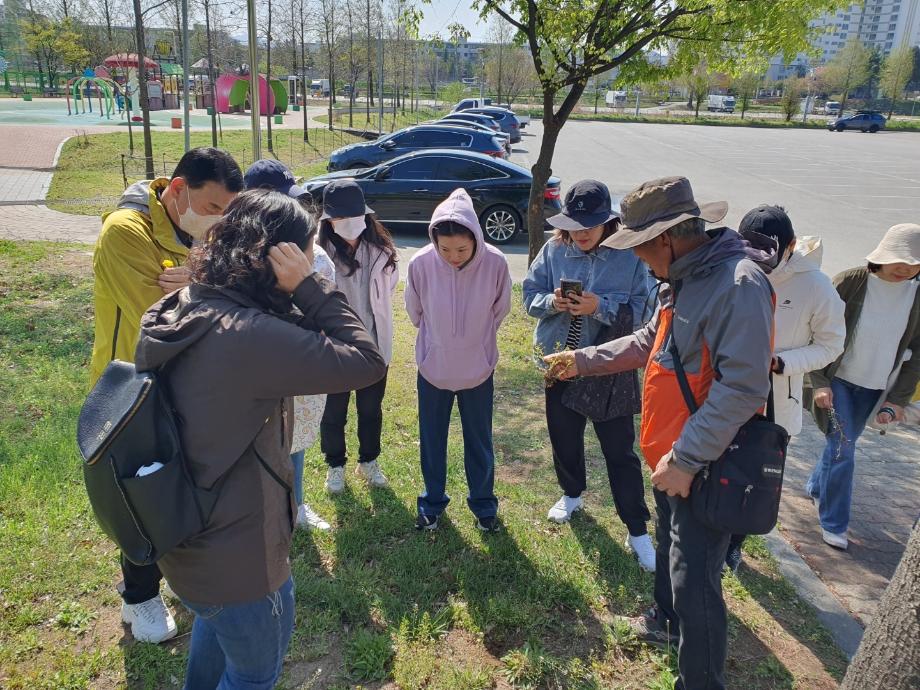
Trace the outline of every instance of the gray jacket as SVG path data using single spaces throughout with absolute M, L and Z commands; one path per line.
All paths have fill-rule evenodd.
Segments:
M 657 310 L 647 325 L 633 334 L 605 344 L 575 351 L 578 372 L 582 375 L 608 374 L 646 367 L 640 443 L 647 461 L 652 467 L 673 447 L 677 464 L 692 473 L 721 456 L 740 428 L 764 405 L 769 392 L 773 325 L 773 292 L 768 279 L 755 262 L 764 258 L 762 253 L 751 248 L 734 230 L 724 228 L 711 231 L 709 241 L 670 265 L 671 289 L 662 289 Z M 672 356 L 667 347 L 668 325 L 674 320 L 673 336 L 699 408 L 691 416 L 677 384 Z

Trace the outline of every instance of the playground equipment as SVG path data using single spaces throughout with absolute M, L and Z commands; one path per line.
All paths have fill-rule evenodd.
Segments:
M 99 116 L 103 115 L 103 103 L 105 107 L 105 119 L 111 119 L 111 115 L 115 112 L 116 106 L 114 94 L 117 88 L 116 84 L 111 80 L 103 77 L 97 76 L 95 70 L 87 69 L 82 76 L 68 80 L 65 95 L 69 115 L 86 114 L 86 104 L 89 103 L 89 112 L 93 113 L 92 100 L 94 89 L 99 101 Z M 71 108 L 71 94 L 74 101 L 73 112 Z M 85 93 L 85 99 L 81 94 Z
M 216 104 L 218 113 L 227 114 L 234 110 L 244 110 L 249 99 L 250 81 L 249 76 L 241 76 L 229 74 L 219 76 L 216 82 Z M 259 91 L 260 114 L 264 116 L 278 112 L 286 112 L 288 103 L 288 93 L 282 82 L 274 78 L 268 84 L 264 76 L 258 75 Z

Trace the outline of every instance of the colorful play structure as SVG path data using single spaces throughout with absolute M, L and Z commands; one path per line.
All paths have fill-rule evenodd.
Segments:
M 251 82 L 248 75 L 223 74 L 216 80 L 216 103 L 218 112 L 224 114 L 245 110 L 249 100 L 249 94 Z M 288 105 L 288 94 L 287 90 L 280 80 L 272 78 L 268 83 L 263 75 L 258 76 L 259 89 L 260 115 L 267 115 L 286 112 Z
M 99 103 L 99 116 L 103 116 L 103 105 L 105 106 L 105 118 L 109 120 L 116 109 L 115 94 L 118 88 L 115 82 L 110 79 L 100 75 L 92 69 L 87 69 L 82 76 L 68 80 L 65 91 L 68 115 L 78 115 L 87 113 L 87 102 L 89 106 L 89 112 L 93 113 L 93 96 L 97 96 Z M 73 111 L 71 107 L 71 96 L 74 102 Z

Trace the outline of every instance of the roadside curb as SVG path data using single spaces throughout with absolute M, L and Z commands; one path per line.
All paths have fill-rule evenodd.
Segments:
M 764 537 L 769 550 L 776 559 L 781 573 L 792 585 L 800 596 L 804 600 L 814 608 L 818 619 L 829 631 L 838 647 L 852 660 L 860 644 L 864 629 L 849 613 L 779 531 L 775 529 Z

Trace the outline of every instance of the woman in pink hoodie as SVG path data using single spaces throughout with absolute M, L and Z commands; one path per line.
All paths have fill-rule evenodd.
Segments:
M 511 280 L 506 258 L 498 249 L 486 244 L 472 201 L 464 189 L 457 189 L 435 209 L 429 228 L 432 243 L 420 251 L 410 260 L 405 294 L 406 306 L 410 319 L 419 330 L 416 342 L 421 468 L 426 490 L 418 498 L 417 530 L 437 530 L 439 517 L 450 500 L 446 493 L 447 449 L 448 430 L 455 397 L 458 403 L 463 431 L 465 468 L 469 492 L 467 504 L 476 517 L 476 526 L 483 531 L 496 531 L 497 499 L 494 494 L 494 455 L 492 439 L 493 375 L 498 359 L 497 330 L 510 310 Z

